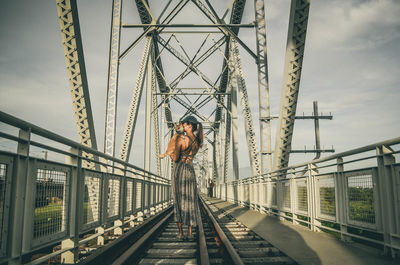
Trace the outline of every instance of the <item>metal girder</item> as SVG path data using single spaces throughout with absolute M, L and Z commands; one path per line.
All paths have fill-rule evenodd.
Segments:
M 173 55 L 189 68 L 190 70 L 194 72 L 199 76 L 202 81 L 206 83 L 205 85 L 208 90 L 209 93 L 220 105 L 222 101 L 218 95 L 218 97 L 213 94 L 213 90 L 214 91 L 217 90 L 212 81 L 195 66 L 194 66 L 193 62 L 194 58 L 190 61 L 186 58 L 178 51 L 173 47 L 166 42 L 165 40 L 160 37 L 159 36 L 159 41 L 163 46 L 166 49 Z M 180 76 L 184 76 L 185 70 L 183 74 Z M 200 50 L 202 46 L 200 46 L 199 50 L 200 52 Z M 211 86 L 212 87 L 208 87 L 207 85 Z M 214 90 L 210 89 L 213 88 Z M 203 44 L 205 43 L 204 41 Z M 180 80 L 182 79 L 181 77 Z
M 266 23 L 264 7 L 264 0 L 254 0 L 256 31 L 256 41 L 258 62 L 257 65 L 258 74 L 259 104 L 259 117 L 270 117 L 270 103 L 269 88 L 268 75 L 267 52 Z M 263 155 L 263 152 L 271 153 L 272 149 L 271 136 L 271 127 L 270 120 L 266 120 L 260 119 L 260 133 L 261 163 L 261 172 L 265 173 L 267 169 L 272 170 L 272 155 Z
M 146 74 L 147 78 L 146 79 L 146 90 L 145 113 L 145 119 L 144 124 L 145 130 L 144 159 L 144 168 L 146 171 L 150 171 L 151 157 L 151 137 L 152 103 L 152 88 L 153 90 L 152 83 L 152 61 L 149 57 L 147 61 Z M 135 125 L 138 111 L 136 111 L 136 115 L 134 123 Z M 138 101 L 137 109 L 140 103 L 140 99 Z
M 154 137 L 155 157 L 157 172 L 160 177 L 161 175 L 161 159 L 159 158 L 160 150 L 159 126 L 158 112 L 157 108 L 158 104 L 157 102 L 156 85 L 156 78 L 154 69 L 152 69 L 151 74 L 151 78 L 152 98 L 152 115 L 153 123 Z M 153 57 L 154 57 L 154 53 L 152 53 Z M 153 62 L 153 58 L 152 57 L 152 62 Z
M 152 17 L 149 13 L 145 5 L 146 2 L 147 6 L 148 5 L 148 1 L 147 0 L 135 0 L 136 6 L 141 20 L 142 24 L 150 24 L 152 21 Z M 145 3 L 144 2 L 145 1 Z
M 217 140 L 219 137 L 219 132 L 218 130 L 214 130 L 214 141 L 212 142 L 213 150 L 213 179 L 215 183 L 219 184 L 218 163 L 217 162 L 218 158 L 217 149 Z
M 155 68 L 158 85 L 160 92 L 164 93 L 168 93 L 169 89 L 164 79 L 164 73 L 161 59 L 159 55 L 158 40 L 158 35 L 157 31 L 152 31 L 152 37 L 154 53 L 156 59 L 155 63 L 156 67 Z M 148 24 L 152 23 L 152 18 L 142 0 L 135 0 L 137 8 L 142 24 Z M 169 107 L 169 103 L 168 99 L 165 103 L 164 111 L 166 119 L 168 123 L 168 128 L 173 128 L 172 115 Z M 148 7 L 148 1 L 144 0 Z M 143 27 L 145 31 L 148 27 Z
M 273 165 L 273 170 L 284 168 L 288 166 L 289 160 L 289 156 L 291 149 L 291 144 L 295 118 L 300 81 L 305 44 L 307 28 L 310 0 L 292 0 L 291 5 L 289 25 L 287 46 L 286 50 L 284 74 L 284 80 L 282 88 L 279 117 L 277 129 Z
M 116 122 L 117 100 L 118 84 L 119 62 L 120 41 L 122 5 L 122 0 L 113 0 L 112 17 L 111 28 L 110 45 L 109 56 L 108 79 L 107 89 L 106 112 L 104 144 L 104 152 L 109 155 L 115 156 L 115 142 Z
M 231 38 L 230 44 L 231 54 L 231 58 L 229 61 L 229 66 L 230 70 L 233 74 L 233 78 L 236 78 L 236 80 L 241 100 L 242 112 L 245 124 L 246 140 L 247 140 L 250 162 L 252 170 L 252 175 L 260 175 L 261 171 L 258 151 L 255 131 L 253 125 L 252 116 L 250 108 L 246 85 L 243 74 L 240 56 L 237 44 L 235 40 Z
M 65 59 L 66 63 L 74 111 L 75 118 L 79 139 L 83 145 L 97 149 L 97 144 L 91 106 L 83 52 L 78 12 L 76 0 L 56 0 L 58 17 L 60 27 Z M 83 166 L 89 168 L 95 168 L 94 162 L 83 161 Z M 83 151 L 83 156 L 93 160 L 94 156 Z
M 218 50 L 221 45 L 223 44 L 225 40 L 224 39 L 226 38 L 221 38 L 211 47 L 197 59 L 193 62 L 193 66 L 197 68 L 201 63 L 202 63 L 217 50 Z M 169 87 L 174 88 L 178 85 L 180 80 L 185 78 L 186 76 L 192 72 L 192 70 L 191 68 L 187 68 L 184 72 L 172 81 Z
M 163 47 L 167 50 L 179 60 L 192 71 L 199 75 L 199 77 L 209 85 L 213 87 L 214 88 L 213 82 L 195 66 L 194 67 L 193 62 L 186 58 L 177 50 L 164 40 L 163 38 L 159 37 L 158 39 L 159 43 L 163 45 Z
M 225 145 L 224 164 L 223 179 L 223 183 L 227 183 L 228 178 L 229 162 L 230 149 L 231 137 L 231 116 L 229 112 L 226 112 L 225 137 Z M 228 110 L 232 110 L 232 105 L 231 98 L 229 95 L 227 98 L 227 106 Z
M 229 60 L 230 56 L 229 51 L 229 42 L 230 38 L 228 37 L 226 38 L 225 57 L 226 59 L 223 61 L 221 81 L 220 82 L 220 88 L 219 92 L 226 92 L 228 80 L 228 69 L 227 64 L 229 63 L 225 60 Z M 233 5 L 230 20 L 230 24 L 237 24 L 241 23 L 246 0 L 236 0 Z M 218 122 L 220 121 L 222 108 L 217 106 L 215 117 L 216 124 L 215 125 L 217 129 L 219 127 Z M 232 30 L 237 36 L 240 28 L 232 28 Z
M 144 50 L 142 56 L 134 89 L 130 105 L 129 110 L 127 121 L 125 127 L 121 144 L 119 156 L 121 160 L 128 161 L 129 159 L 130 151 L 132 144 L 133 136 L 137 118 L 138 110 L 140 103 L 141 96 L 143 89 L 145 74 L 146 69 L 149 58 L 149 53 L 152 41 L 151 37 L 147 37 Z
M 238 121 L 237 100 L 237 86 L 236 79 L 232 78 L 232 74 L 230 74 L 231 78 L 230 77 L 231 81 L 230 80 L 228 90 L 230 93 L 230 97 L 229 95 L 230 100 L 231 116 L 232 139 L 232 155 L 233 175 L 233 180 L 238 180 L 239 178 L 239 169 L 238 148 Z

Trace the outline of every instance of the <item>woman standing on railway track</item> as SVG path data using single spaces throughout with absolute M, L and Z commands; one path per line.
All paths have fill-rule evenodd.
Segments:
M 194 116 L 188 116 L 181 121 L 185 130 L 185 134 L 178 138 L 174 152 L 170 155 L 174 163 L 171 180 L 172 190 L 172 194 L 174 201 L 174 214 L 178 227 L 178 239 L 183 239 L 183 225 L 188 225 L 187 234 L 188 238 L 192 238 L 192 227 L 197 225 L 197 219 L 199 216 L 198 196 L 195 172 L 192 163 L 194 157 L 203 143 L 203 131 L 202 124 L 198 122 Z

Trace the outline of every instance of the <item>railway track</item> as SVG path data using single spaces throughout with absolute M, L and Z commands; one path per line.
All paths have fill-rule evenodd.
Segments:
M 139 233 L 142 235 L 135 242 L 124 250 L 122 255 L 120 247 L 117 252 L 110 247 L 108 253 L 101 255 L 108 258 L 108 262 L 106 263 L 104 258 L 97 259 L 93 258 L 84 264 L 113 264 L 113 265 L 128 264 L 138 264 L 142 265 L 155 264 L 200 264 L 202 265 L 211 264 L 298 264 L 297 263 L 228 214 L 214 206 L 203 198 L 199 198 L 200 204 L 201 218 L 198 219 L 199 224 L 197 228 L 193 228 L 193 233 L 194 237 L 190 239 L 180 240 L 176 238 L 178 231 L 176 222 L 173 221 L 173 213 L 172 208 L 161 218 L 155 223 L 148 225 L 145 232 Z M 115 257 L 111 257 L 114 253 L 120 253 Z

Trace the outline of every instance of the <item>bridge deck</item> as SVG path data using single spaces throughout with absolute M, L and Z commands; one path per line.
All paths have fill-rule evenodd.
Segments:
M 321 264 L 327 265 L 334 264 L 370 265 L 384 264 L 386 265 L 397 264 L 398 260 L 393 260 L 389 257 L 381 255 L 381 251 L 355 242 L 346 243 L 338 239 L 333 236 L 322 232 L 318 233 L 313 232 L 299 225 L 295 225 L 286 221 L 280 221 L 278 218 L 265 215 L 253 210 L 230 203 L 219 199 L 211 198 L 207 198 L 212 204 L 221 209 L 221 208 L 275 246 L 285 253 L 300 264 L 312 264 L 316 265 Z

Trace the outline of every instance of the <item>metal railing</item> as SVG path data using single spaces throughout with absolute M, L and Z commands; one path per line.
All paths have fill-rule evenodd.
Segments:
M 74 263 L 78 258 L 80 248 L 92 240 L 97 240 L 97 245 L 103 245 L 105 234 L 111 233 L 116 237 L 142 219 L 166 208 L 171 203 L 170 188 L 170 181 L 133 165 L 112 157 L 2 112 L 0 112 L 0 139 L 4 150 L 5 145 L 13 147 L 16 151 L 0 150 L 0 263 L 5 262 L 9 264 L 38 264 L 56 256 L 64 263 Z M 57 249 L 57 245 L 59 250 L 33 260 L 31 255 L 44 247 Z M 34 148 L 46 151 L 46 160 L 33 155 Z M 94 155 L 95 159 L 88 159 L 83 152 Z M 82 165 L 96 165 L 92 168 L 86 168 Z M 18 135 L 11 133 L 11 131 L 18 131 Z M 58 161 L 65 156 L 65 161 Z
M 400 152 L 400 137 L 385 141 L 286 168 L 278 171 L 221 184 L 216 187 L 216 193 L 219 198 L 288 220 L 308 227 L 313 231 L 323 231 L 332 233 L 344 240 L 361 240 L 383 247 L 384 252 L 393 256 L 400 254 L 400 164 L 395 162 L 395 158 Z

